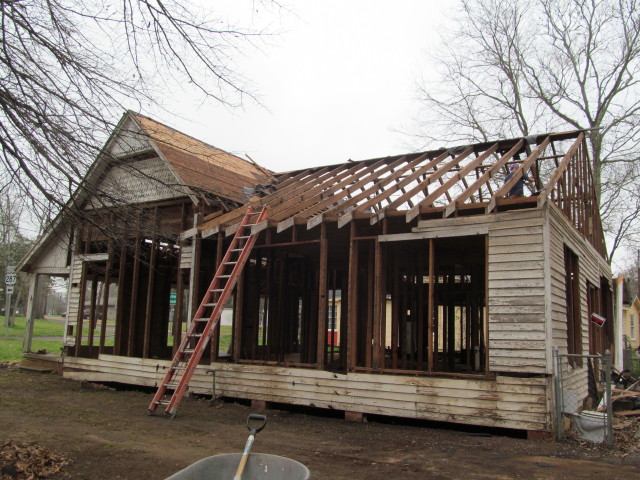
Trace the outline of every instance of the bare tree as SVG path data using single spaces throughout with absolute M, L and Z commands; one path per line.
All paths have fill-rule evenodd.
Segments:
M 241 104 L 245 96 L 253 97 L 245 79 L 234 71 L 233 59 L 241 48 L 261 38 L 262 33 L 230 26 L 194 5 L 176 0 L 124 0 L 120 2 L 105 2 L 98 0 L 0 0 L 2 35 L 0 39 L 0 67 L 2 75 L 0 86 L 0 191 L 12 183 L 31 203 L 30 208 L 47 217 L 65 206 L 125 108 L 139 109 L 152 102 L 164 85 L 170 83 L 194 88 L 207 98 L 232 107 Z M 99 191 L 100 185 L 84 185 Z
M 436 85 L 423 81 L 418 88 L 422 108 L 418 136 L 425 142 L 446 138 L 452 141 L 487 140 L 497 137 L 523 136 L 561 129 L 587 129 L 593 172 L 605 230 L 613 240 L 608 247 L 610 257 L 620 246 L 632 246 L 639 233 L 640 204 L 637 182 L 640 166 L 640 4 L 635 0 L 461 0 L 454 27 L 433 55 L 441 70 Z
M 32 243 L 22 235 L 19 228 L 20 219 L 24 212 L 24 204 L 19 196 L 15 195 L 11 195 L 3 191 L 0 195 L 0 274 L 3 274 L 0 278 L 4 278 L 8 265 L 15 266 L 17 262 L 27 251 Z M 9 315 L 9 326 L 13 326 L 16 309 L 21 305 L 26 305 L 26 286 L 28 282 L 25 274 L 21 272 L 17 272 L 17 281 L 14 287 L 14 291 L 11 312 L 5 312 L 5 315 Z M 3 295 L 1 300 L 6 301 L 6 287 L 3 281 L 2 286 Z

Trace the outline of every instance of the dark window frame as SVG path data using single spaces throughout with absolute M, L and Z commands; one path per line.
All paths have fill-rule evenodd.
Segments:
M 566 311 L 567 327 L 567 354 L 583 355 L 582 334 L 582 320 L 580 290 L 580 278 L 579 259 L 578 255 L 565 245 L 564 250 L 565 278 Z M 569 359 L 569 363 L 573 366 L 582 366 L 582 359 L 574 357 Z

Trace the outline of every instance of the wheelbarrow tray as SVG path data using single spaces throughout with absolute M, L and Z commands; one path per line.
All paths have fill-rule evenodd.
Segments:
M 310 478 L 310 472 L 306 466 L 294 460 L 276 455 L 251 453 L 241 479 L 246 480 L 306 480 Z M 167 480 L 232 480 L 235 474 L 242 455 L 241 453 L 215 455 L 202 459 L 165 479 Z

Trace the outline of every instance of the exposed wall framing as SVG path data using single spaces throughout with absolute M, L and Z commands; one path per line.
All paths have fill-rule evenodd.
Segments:
M 141 141 L 140 153 L 148 164 L 165 159 L 172 169 L 161 170 L 191 179 L 189 192 L 135 205 L 124 215 L 102 216 L 98 209 L 93 220 L 77 226 L 69 269 L 71 280 L 68 329 L 70 377 L 133 381 L 152 386 L 180 344 L 181 337 L 248 206 L 267 206 L 269 219 L 251 228 L 259 236 L 239 280 L 224 325 L 218 323 L 201 364 L 215 367 L 219 387 L 224 395 L 374 413 L 550 431 L 550 348 L 596 352 L 612 345 L 611 327 L 594 327 L 588 320 L 592 313 L 610 317 L 612 309 L 603 237 L 583 132 L 542 135 L 307 169 L 278 175 L 249 168 L 238 178 L 223 168 L 225 158 L 234 165 L 240 159 L 204 155 L 207 146 L 161 126 L 156 129 L 153 151 Z M 522 198 L 507 198 L 507 193 L 520 178 L 530 174 L 536 179 Z M 208 391 L 206 376 L 198 371 L 193 391 Z M 579 384 L 586 370 L 577 365 L 567 377 Z M 174 146 L 186 140 L 193 152 L 176 152 Z M 519 166 L 514 177 L 504 182 L 512 164 Z M 144 118 L 137 118 L 142 129 L 152 128 Z M 203 196 L 197 188 L 211 187 Z

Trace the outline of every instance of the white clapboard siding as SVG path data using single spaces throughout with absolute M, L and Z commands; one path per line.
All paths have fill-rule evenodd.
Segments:
M 351 373 L 344 375 L 321 371 L 250 365 L 214 364 L 216 371 L 216 395 L 290 403 L 368 413 L 437 420 L 540 430 L 546 430 L 548 422 L 547 413 L 546 379 L 542 378 L 512 378 L 498 376 L 495 380 L 428 377 L 413 377 Z
M 108 355 L 101 355 L 99 359 L 93 359 L 67 356 L 64 361 L 63 377 L 70 379 L 106 382 L 115 382 L 146 386 L 157 386 L 164 376 L 164 371 L 169 362 L 165 361 Z
M 452 232 L 456 229 L 471 226 L 480 229 L 485 228 L 488 236 L 488 315 L 489 369 L 493 372 L 507 372 L 533 374 L 549 373 L 547 366 L 546 320 L 547 314 L 545 271 L 546 254 L 544 241 L 545 223 L 544 211 L 536 209 L 527 209 L 481 216 L 423 221 L 414 230 L 415 234 L 429 235 L 434 229 Z
M 69 279 L 68 304 L 65 327 L 73 326 L 77 326 L 78 313 L 80 308 L 79 304 L 80 300 L 80 288 L 83 269 L 83 261 L 80 255 L 74 255 L 72 259 L 70 278 Z M 66 338 L 67 327 L 65 330 L 65 344 L 70 345 L 73 343 L 73 337 Z
M 600 277 L 612 278 L 609 267 L 590 244 L 573 228 L 560 210 L 554 204 L 548 204 L 550 232 L 550 298 L 552 322 L 552 347 L 558 347 L 560 354 L 567 354 L 566 296 L 565 289 L 564 246 L 567 245 L 578 257 L 581 313 L 582 323 L 582 346 L 583 354 L 589 354 L 589 331 L 587 305 L 587 280 L 596 286 L 600 286 Z M 587 396 L 587 364 L 585 360 L 582 367 L 571 368 L 565 360 L 563 366 L 563 390 L 574 393 L 577 398 L 582 399 Z
M 163 159 L 157 157 L 134 161 L 128 161 L 124 164 L 116 164 L 107 171 L 101 181 L 101 188 L 110 194 L 120 202 L 132 204 L 165 200 L 181 197 L 186 194 L 186 190 L 177 184 L 175 175 Z M 94 205 L 98 208 L 109 206 L 110 200 L 102 196 L 94 201 L 89 197 L 88 206 Z
M 191 268 L 193 259 L 193 249 L 192 245 L 186 245 L 181 247 L 180 264 L 180 269 L 187 269 Z
M 215 395 L 385 415 L 532 430 L 549 430 L 550 422 L 548 413 L 547 380 L 541 377 L 525 378 L 498 376 L 494 379 L 471 379 L 364 374 L 358 373 L 338 374 L 310 369 L 219 363 L 208 366 L 199 366 L 190 384 L 190 391 L 197 393 L 212 394 L 212 376 L 205 373 L 206 369 L 215 369 Z M 158 386 L 170 362 L 160 360 L 132 358 L 101 354 L 99 359 L 65 357 L 64 377 L 78 380 L 130 383 L 149 386 Z
M 69 239 L 70 235 L 69 231 L 63 231 L 49 239 L 50 244 L 49 248 L 41 249 L 36 258 L 30 259 L 31 269 L 33 273 L 56 275 L 63 275 L 69 273 L 69 267 L 67 264 L 67 260 L 69 248 Z
M 544 269 L 545 255 L 543 238 L 544 230 L 544 214 L 538 210 L 525 210 L 498 214 L 496 221 L 490 224 L 488 234 L 488 299 L 489 321 L 489 369 L 493 372 L 509 372 L 542 374 L 546 372 L 546 334 L 545 323 L 546 313 Z
M 123 157 L 151 150 L 153 148 L 148 136 L 141 132 L 140 128 L 136 124 L 131 117 L 127 117 L 121 126 L 117 136 L 109 141 L 107 149 L 109 154 L 113 157 Z

